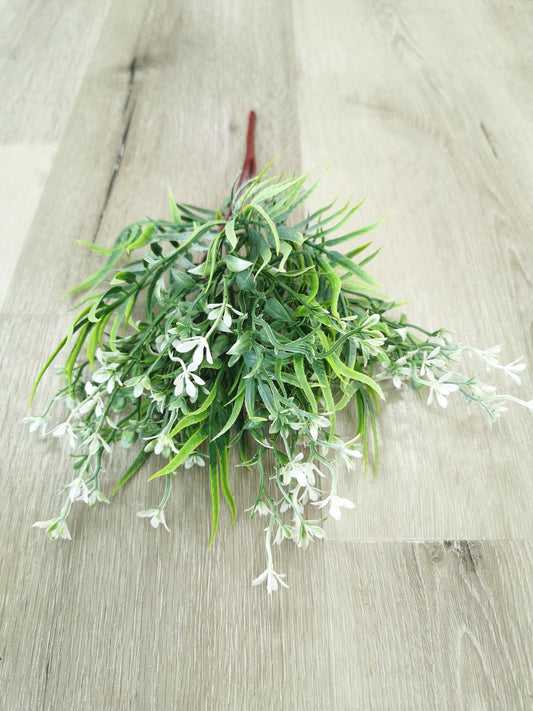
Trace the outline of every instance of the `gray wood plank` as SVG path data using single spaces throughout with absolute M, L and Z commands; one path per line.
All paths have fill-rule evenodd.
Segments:
M 259 552 L 250 542 L 248 528 L 237 524 L 229 537 L 223 536 L 211 552 L 193 542 L 197 528 L 184 517 L 177 546 L 175 536 L 106 521 L 110 510 L 96 513 L 102 524 L 97 536 L 87 530 L 70 544 L 52 546 L 22 530 L 12 549 L 17 562 L 9 572 L 9 593 L 3 597 L 1 687 L 5 708 L 108 709 L 185 707 L 190 709 L 259 708 L 425 709 L 434 708 L 529 709 L 533 692 L 531 671 L 531 544 L 522 542 L 370 543 L 325 543 L 305 553 L 305 565 L 297 566 L 298 552 L 288 551 L 284 562 L 291 567 L 290 589 L 266 601 L 261 590 L 247 588 L 246 562 Z M 48 562 L 36 576 L 34 569 L 35 554 Z M 115 543 L 120 530 L 124 532 L 118 547 Z
M 109 6 L 109 0 L 97 0 L 91 3 L 90 9 L 81 0 L 53 0 L 49 2 L 32 2 L 28 0 L 17 0 L 17 2 L 3 2 L 0 13 L 2 31 L 0 35 L 0 89 L 3 99 L 0 143 L 56 143 L 61 137 L 98 37 Z
M 0 164 L 2 168 L 0 175 L 0 213 L 2 217 L 2 229 L 0 233 L 0 250 L 2 257 L 0 264 L 0 310 L 19 258 L 26 237 L 37 210 L 43 188 L 49 175 L 57 146 L 53 144 L 18 144 L 16 145 L 0 145 Z
M 530 708 L 533 697 L 531 654 L 532 551 L 530 542 L 484 542 L 456 540 L 432 543 L 327 544 L 326 580 L 336 602 L 328 606 L 326 615 L 331 633 L 331 664 L 332 688 L 331 707 L 362 709 L 477 709 Z
M 369 196 L 354 224 L 361 227 L 392 211 L 372 237 L 383 249 L 370 267 L 388 294 L 402 302 L 410 320 L 430 330 L 443 327 L 454 330 L 453 340 L 484 348 L 501 343 L 505 363 L 523 355 L 529 365 L 520 388 L 510 381 L 494 379 L 503 392 L 531 400 L 533 353 L 531 303 L 533 263 L 531 188 L 533 181 L 533 157 L 528 128 L 533 111 L 532 93 L 525 90 L 527 58 L 533 54 L 522 30 L 532 10 L 526 3 L 503 9 L 480 1 L 466 7 L 435 3 L 424 12 L 416 2 L 388 3 L 352 3 L 337 1 L 325 15 L 321 3 L 294 2 L 297 62 L 305 71 L 305 79 L 298 83 L 303 165 L 316 161 L 317 169 L 332 166 L 311 202 L 315 207 L 339 193 L 341 198 Z M 345 479 L 344 494 L 358 503 L 358 513 L 328 527 L 328 534 L 340 538 L 454 538 L 512 537 L 513 520 L 521 519 L 521 536 L 531 537 L 531 414 L 513 406 L 502 421 L 490 428 L 482 412 L 452 401 L 446 412 L 436 405 L 428 409 L 416 394 L 389 390 L 378 424 L 381 458 L 376 482 Z M 336 38 L 319 56 L 316 48 L 321 36 Z M 465 364 L 473 374 L 485 367 L 467 358 Z M 349 411 L 342 422 L 347 435 L 355 412 Z M 327 110 L 315 111 L 318 96 Z M 518 510 L 509 502 L 517 494 Z

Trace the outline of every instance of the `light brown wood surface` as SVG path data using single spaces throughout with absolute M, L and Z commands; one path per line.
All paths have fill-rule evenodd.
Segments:
M 345 475 L 341 493 L 357 502 L 339 523 L 327 523 L 327 538 L 305 552 L 288 547 L 275 552 L 277 567 L 287 574 L 290 589 L 271 597 L 249 583 L 263 568 L 262 523 L 244 513 L 254 494 L 253 475 L 231 470 L 239 514 L 232 530 L 225 510 L 214 547 L 207 551 L 210 510 L 208 481 L 201 470 L 178 475 L 166 516 L 172 532 L 154 530 L 134 512 L 159 500 L 159 482 L 147 484 L 151 464 L 106 507 L 78 507 L 69 521 L 73 541 L 52 543 L 31 523 L 57 514 L 60 489 L 71 479 L 68 452 L 57 440 L 39 440 L 22 425 L 34 377 L 72 319 L 63 293 L 98 267 L 100 259 L 75 243 L 81 238 L 109 247 L 122 226 L 147 216 L 166 216 L 167 185 L 181 201 L 212 206 L 222 202 L 242 162 L 248 110 L 258 111 L 256 151 L 261 166 L 275 156 L 278 173 L 330 167 L 308 208 L 336 197 L 368 198 L 353 228 L 392 212 L 373 237 L 382 249 L 371 271 L 416 323 L 453 329 L 457 340 L 485 348 L 501 342 L 506 361 L 522 355 L 532 365 L 533 179 L 532 4 L 475 0 L 469 3 L 294 0 L 290 2 L 105 0 L 98 2 L 4 2 L 1 6 L 1 208 L 0 319 L 1 431 L 0 708 L 8 710 L 303 709 L 508 710 L 533 708 L 532 415 L 516 406 L 491 428 L 481 414 L 454 400 L 445 412 L 410 392 L 391 392 L 379 418 L 380 458 L 378 476 Z M 129 458 L 118 452 L 108 467 L 106 490 L 109 494 Z M 531 367 L 520 387 L 501 382 L 518 397 L 533 398 Z M 53 394 L 57 378 L 51 372 L 42 383 L 36 408 Z M 347 434 L 354 425 L 349 409 L 340 424 Z

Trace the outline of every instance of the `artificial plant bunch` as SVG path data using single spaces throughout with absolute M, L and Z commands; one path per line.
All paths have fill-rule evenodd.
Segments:
M 376 416 L 386 380 L 399 389 L 405 384 L 427 393 L 427 401 L 446 407 L 448 395 L 457 391 L 496 420 L 510 400 L 533 409 L 533 403 L 497 393 L 495 388 L 460 370 L 461 354 L 474 354 L 489 368 L 500 368 L 517 383 L 525 364 L 519 360 L 503 366 L 498 361 L 499 347 L 482 350 L 449 343 L 443 330 L 429 332 L 389 313 L 394 303 L 381 296 L 377 285 L 364 268 L 373 255 L 362 258 L 370 243 L 361 244 L 344 255 L 337 247 L 372 230 L 376 225 L 343 234 L 339 230 L 360 206 L 325 207 L 299 220 L 296 216 L 315 187 L 306 188 L 307 175 L 287 179 L 262 175 L 235 183 L 230 198 L 218 211 L 176 203 L 170 192 L 170 219 L 135 223 L 122 231 L 111 249 L 87 245 L 109 259 L 101 270 L 72 291 L 95 289 L 41 372 L 35 385 L 61 350 L 70 347 L 62 372 L 63 384 L 42 415 L 27 418 L 32 428 L 46 432 L 45 420 L 53 404 L 62 401 L 69 410 L 68 417 L 45 434 L 68 437 L 73 448 L 75 478 L 64 488 L 65 503 L 58 517 L 35 523 L 55 538 L 70 538 L 66 520 L 74 502 L 109 502 L 100 486 L 105 462 L 116 445 L 140 449 L 113 489 L 115 494 L 152 455 L 162 458 L 162 466 L 150 479 L 164 479 L 164 491 L 159 505 L 136 512 L 156 526 L 167 527 L 164 510 L 179 468 L 207 467 L 212 501 L 212 540 L 218 525 L 220 489 L 235 519 L 228 464 L 230 450 L 236 450 L 241 465 L 257 472 L 258 492 L 250 511 L 266 518 L 267 568 L 252 583 L 266 582 L 269 592 L 287 584 L 273 565 L 272 545 L 289 539 L 304 550 L 313 539 L 323 538 L 325 513 L 339 520 L 342 508 L 355 508 L 340 492 L 338 462 L 351 469 L 360 458 L 366 472 L 371 444 L 377 461 Z M 351 441 L 337 435 L 337 414 L 353 399 L 358 413 Z

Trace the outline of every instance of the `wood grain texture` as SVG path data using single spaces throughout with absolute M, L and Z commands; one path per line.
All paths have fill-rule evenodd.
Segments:
M 35 215 L 43 189 L 49 174 L 57 146 L 53 144 L 0 144 L 0 164 L 2 168 L 0 175 L 0 213 L 2 217 L 2 229 L 0 233 L 0 250 L 2 257 L 0 264 L 0 310 L 18 261 L 23 244 Z
M 77 507 L 69 521 L 73 542 L 52 544 L 30 524 L 56 514 L 59 490 L 72 478 L 68 447 L 58 440 L 30 437 L 22 423 L 35 374 L 72 319 L 60 295 L 98 266 L 99 259 L 74 243 L 83 238 L 108 247 L 125 223 L 166 213 L 167 185 L 186 203 L 220 203 L 240 166 L 248 109 L 258 111 L 257 150 L 260 165 L 277 155 L 276 168 L 289 172 L 331 166 L 310 207 L 337 194 L 369 197 L 354 227 L 393 211 L 374 238 L 384 246 L 373 267 L 390 295 L 412 301 L 405 309 L 427 328 L 454 327 L 458 340 L 485 346 L 504 341 L 508 360 L 522 354 L 532 363 L 531 312 L 533 160 L 528 131 L 532 114 L 530 4 L 475 0 L 466 7 L 444 3 L 332 1 L 285 2 L 108 0 L 87 14 L 82 3 L 3 3 L 7 71 L 0 153 L 14 140 L 36 147 L 26 164 L 41 166 L 43 144 L 56 154 L 36 207 L 41 182 L 34 179 L 30 206 L 39 219 L 19 222 L 22 251 L 0 315 L 0 376 L 5 402 L 0 410 L 2 511 L 0 577 L 0 708 L 5 710 L 256 709 L 407 709 L 531 709 L 533 702 L 531 415 L 517 407 L 492 429 L 472 410 L 452 401 L 447 411 L 426 407 L 414 393 L 390 392 L 379 421 L 381 449 L 378 478 L 344 475 L 342 494 L 354 499 L 358 507 L 327 527 L 327 540 L 306 551 L 276 549 L 276 568 L 287 574 L 290 589 L 270 598 L 249 582 L 264 569 L 262 523 L 244 513 L 256 494 L 254 476 L 232 466 L 230 475 L 239 514 L 232 529 L 224 507 L 216 542 L 208 552 L 210 501 L 207 473 L 192 469 L 176 477 L 167 511 L 170 534 L 136 518 L 135 511 L 158 501 L 162 482 L 145 481 L 158 465 L 153 461 L 113 499 L 112 506 Z M 105 490 L 109 494 L 133 453 L 120 451 L 108 463 Z M 50 371 L 37 395 L 37 411 L 53 392 L 57 379 Z M 533 383 L 529 371 L 514 393 L 531 397 Z M 53 52 L 40 36 L 40 25 L 54 32 Z M 340 425 L 349 434 L 355 414 L 348 409 Z
M 531 301 L 533 268 L 532 207 L 527 196 L 533 177 L 527 118 L 533 115 L 532 94 L 525 90 L 524 58 L 533 55 L 520 29 L 532 9 L 526 5 L 507 8 L 502 17 L 490 3 L 480 2 L 466 8 L 435 2 L 424 11 L 415 3 L 333 3 L 331 12 L 324 13 L 320 3 L 295 3 L 297 60 L 307 79 L 298 83 L 300 116 L 310 116 L 318 95 L 329 108 L 301 123 L 302 162 L 316 161 L 317 170 L 333 166 L 311 201 L 316 207 L 338 191 L 343 198 L 369 196 L 355 223 L 362 226 L 392 212 L 374 235 L 375 243 L 383 248 L 371 267 L 386 292 L 403 303 L 410 320 L 432 330 L 443 326 L 452 330 L 457 341 L 485 348 L 501 342 L 507 363 L 520 355 L 533 362 Z M 346 481 L 344 494 L 359 503 L 359 514 L 329 528 L 328 533 L 336 538 L 363 539 L 532 538 L 531 502 L 533 498 L 531 417 L 518 408 L 508 412 L 506 418 L 492 427 L 473 409 L 453 400 L 446 412 L 436 405 L 427 409 L 414 392 L 395 393 L 392 387 L 378 424 L 381 445 L 378 477 L 374 482 Z M 499 387 L 529 400 L 533 387 L 530 368 L 521 388 L 497 379 Z M 324 54 L 317 55 L 316 47 L 322 33 L 335 39 Z M 356 413 L 348 412 L 342 425 L 348 434 Z M 482 366 L 466 359 L 466 364 L 474 374 Z
M 1 27 L 0 44 L 0 90 L 2 97 L 2 121 L 0 127 L 0 143 L 56 143 L 61 137 L 106 15 L 110 0 L 93 0 L 89 9 L 83 0 L 51 0 L 47 2 L 33 2 L 29 0 L 3 0 L 0 4 Z

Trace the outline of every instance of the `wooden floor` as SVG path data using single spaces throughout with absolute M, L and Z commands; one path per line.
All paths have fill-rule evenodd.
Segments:
M 136 519 L 137 505 L 159 501 L 159 486 L 140 475 L 108 506 L 90 510 L 80 505 L 71 519 L 72 542 L 52 543 L 30 524 L 58 513 L 58 491 L 71 479 L 68 452 L 55 440 L 39 440 L 23 426 L 33 378 L 72 318 L 62 294 L 96 268 L 100 259 L 75 243 L 80 238 L 108 247 L 122 226 L 147 216 L 166 216 L 167 185 L 181 201 L 216 206 L 223 200 L 242 162 L 247 111 L 257 110 L 257 155 L 261 166 L 276 156 L 276 171 L 329 170 L 309 208 L 335 196 L 369 196 L 355 227 L 391 213 L 374 237 L 382 249 L 372 272 L 415 320 L 429 328 L 450 327 L 459 341 L 487 347 L 501 342 L 507 361 L 522 355 L 532 365 L 533 186 L 531 1 L 473 0 L 467 3 L 357 0 L 248 2 L 244 0 L 93 0 L 90 8 L 81 0 L 0 0 L 1 43 L 0 202 L 1 215 L 0 303 L 2 407 L 0 625 L 0 708 L 7 711 L 224 710 L 513 710 L 533 708 L 532 416 L 517 406 L 491 428 L 479 413 L 456 401 L 446 411 L 425 405 L 414 393 L 392 394 L 379 419 L 381 462 L 377 479 L 353 474 L 341 488 L 358 506 L 327 528 L 327 539 L 308 550 L 277 550 L 276 566 L 286 574 L 291 588 L 271 597 L 249 583 L 263 568 L 261 523 L 244 514 L 255 489 L 251 475 L 232 472 L 240 513 L 232 530 L 222 522 L 216 544 L 208 551 L 209 489 L 201 470 L 180 475 L 167 514 L 171 534 Z M 108 494 L 127 460 L 118 454 L 108 468 Z M 533 381 L 530 368 L 513 394 L 532 399 Z M 42 383 L 41 401 L 54 393 L 54 374 Z M 348 434 L 353 423 L 348 414 L 342 424 Z

